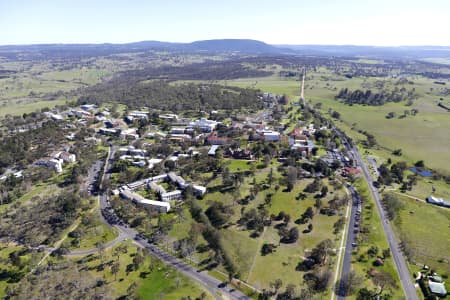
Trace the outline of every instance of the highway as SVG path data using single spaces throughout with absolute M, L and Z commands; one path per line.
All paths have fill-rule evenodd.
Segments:
M 412 276 L 407 267 L 406 261 L 402 253 L 397 240 L 394 234 L 391 226 L 387 219 L 381 203 L 381 198 L 377 189 L 373 185 L 373 181 L 368 170 L 367 166 L 363 160 L 355 144 L 352 144 L 352 151 L 358 164 L 361 168 L 366 179 L 369 185 L 369 189 L 375 202 L 381 219 L 384 232 L 389 244 L 391 251 L 398 273 L 405 295 L 408 300 L 417 300 L 419 299 L 414 285 Z
M 227 285 L 215 278 L 211 276 L 206 272 L 198 270 L 190 265 L 185 263 L 179 259 L 165 252 L 159 248 L 143 239 L 136 239 L 137 231 L 125 225 L 120 225 L 116 224 L 112 225 L 107 221 L 101 213 L 100 214 L 101 220 L 109 226 L 116 228 L 118 230 L 120 239 L 133 239 L 135 244 L 142 248 L 148 249 L 151 255 L 159 259 L 168 265 L 174 268 L 188 277 L 198 282 L 204 287 L 217 299 L 228 299 L 232 300 L 245 299 L 251 299 L 232 287 Z M 110 170 L 110 166 L 113 161 L 112 157 L 114 156 L 115 150 L 115 146 L 110 146 L 105 166 L 103 177 L 109 179 L 111 175 Z M 100 208 L 104 209 L 108 207 L 108 192 L 106 191 L 99 194 Z M 96 251 L 91 249 L 86 251 Z M 117 239 L 111 242 L 117 242 Z
M 389 244 L 389 248 L 391 249 L 392 257 L 395 263 L 400 280 L 406 299 L 411 300 L 417 300 L 419 299 L 417 295 L 412 276 L 407 267 L 406 261 L 400 248 L 397 240 L 394 234 L 381 203 L 381 197 L 376 188 L 374 187 L 372 178 L 365 163 L 362 158 L 357 147 L 354 143 L 350 144 L 342 133 L 333 126 L 332 128 L 340 137 L 349 154 L 355 161 L 357 165 L 361 167 L 365 178 L 369 186 L 369 190 L 375 202 L 379 214 L 382 221 L 383 230 Z M 351 250 L 351 248 L 347 248 L 346 253 Z M 341 274 L 341 278 L 346 273 L 342 272 Z M 346 260 L 344 256 L 344 269 Z M 349 226 L 349 230 L 352 230 L 351 226 Z M 350 241 L 349 237 L 347 241 Z

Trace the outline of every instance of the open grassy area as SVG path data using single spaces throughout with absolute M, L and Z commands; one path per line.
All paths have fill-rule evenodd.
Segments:
M 413 84 L 405 87 L 415 89 L 419 96 L 412 106 L 405 106 L 406 102 L 394 103 L 388 103 L 382 106 L 367 106 L 357 105 L 349 106 L 333 99 L 340 89 L 346 87 L 350 89 L 365 89 L 361 86 L 373 85 L 374 81 L 390 81 L 385 78 L 368 78 L 356 77 L 349 79 L 332 75 L 329 71 L 319 67 L 317 72 L 308 73 L 305 85 L 305 97 L 309 102 L 322 104 L 321 110 L 325 113 L 330 109 L 338 111 L 347 129 L 354 128 L 354 131 L 346 130 L 347 134 L 353 137 L 359 138 L 358 130 L 368 131 L 375 136 L 379 144 L 389 149 L 403 149 L 403 159 L 412 162 L 423 159 L 429 167 L 450 172 L 450 165 L 446 157 L 446 151 L 450 146 L 450 140 L 447 135 L 450 130 L 450 119 L 447 112 L 436 106 L 441 97 L 438 93 L 440 87 L 433 83 L 432 79 L 417 77 L 412 78 Z M 286 94 L 294 101 L 298 100 L 300 82 L 296 79 L 288 79 L 275 76 L 268 77 L 231 80 L 220 83 L 245 87 L 252 87 L 275 93 Z M 401 119 L 397 118 L 389 119 L 384 118 L 390 112 L 395 112 L 399 117 L 405 110 L 409 110 L 413 108 L 419 109 L 419 113 L 415 116 L 409 116 Z M 394 78 L 386 85 L 393 86 Z
M 403 205 L 403 207 L 399 212 L 398 222 L 394 222 L 394 228 L 398 237 L 405 245 L 410 254 L 412 261 L 420 265 L 426 264 L 439 273 L 450 276 L 450 256 L 448 250 L 448 246 L 450 243 L 450 210 L 417 201 L 400 195 L 396 195 Z
M 92 224 L 86 225 L 82 222 L 75 231 L 80 237 L 72 237 L 69 235 L 65 242 L 69 249 L 74 250 L 82 250 L 95 248 L 99 243 L 106 243 L 115 239 L 118 234 L 113 228 L 109 228 L 98 219 Z
M 136 254 L 137 250 L 136 246 L 126 241 L 111 249 L 107 250 L 102 254 L 103 258 L 103 264 L 98 254 L 81 259 L 85 261 L 85 265 L 93 277 L 104 278 L 110 288 L 114 290 L 114 295 L 124 296 L 128 294 L 127 290 L 133 283 L 137 283 L 136 292 L 142 299 L 154 299 L 161 296 L 165 299 L 178 299 L 189 296 L 194 299 L 199 296 L 202 292 L 206 293 L 206 299 L 212 299 L 211 295 L 203 290 L 201 286 L 160 262 L 147 254 L 137 270 L 129 267 L 133 265 L 133 258 Z M 118 261 L 119 266 L 119 270 L 116 275 L 112 274 L 110 265 Z M 114 250 L 118 247 L 122 247 L 126 249 L 126 253 L 120 251 L 120 255 L 114 255 Z M 104 268 L 100 267 L 102 264 Z
M 308 194 L 306 200 L 296 200 L 297 196 L 313 179 L 305 179 L 299 180 L 291 192 L 287 192 L 282 184 L 278 189 L 278 179 L 282 177 L 277 170 L 278 162 L 273 161 L 268 167 L 256 170 L 254 177 L 257 183 L 266 184 L 270 168 L 273 170 L 273 182 L 267 189 L 259 192 L 254 200 L 245 205 L 237 204 L 233 192 L 210 192 L 205 195 L 204 199 L 197 202 L 203 209 L 207 209 L 212 201 L 218 201 L 234 209 L 234 214 L 230 217 L 229 226 L 220 230 L 226 250 L 235 263 L 241 279 L 258 289 L 269 288 L 270 283 L 278 278 L 282 280 L 285 286 L 290 283 L 298 285 L 304 273 L 296 270 L 297 264 L 304 259 L 305 253 L 315 247 L 321 240 L 330 239 L 335 241 L 337 247 L 338 241 L 333 233 L 333 225 L 340 216 L 330 216 L 322 215 L 317 212 L 311 222 L 313 229 L 311 233 L 303 233 L 309 224 L 296 224 L 295 222 L 308 207 L 314 207 L 315 202 L 314 194 Z M 248 211 L 264 204 L 265 197 L 268 193 L 273 194 L 271 204 L 266 207 L 269 214 L 277 214 L 283 211 L 292 217 L 288 227 L 297 227 L 300 233 L 299 240 L 292 244 L 280 244 L 280 238 L 274 225 L 267 227 L 260 237 L 251 237 L 251 232 L 236 224 L 241 216 L 240 210 Z M 187 237 L 190 226 L 193 222 L 188 211 L 184 209 L 183 220 L 176 221 L 169 235 L 172 240 L 179 239 Z M 250 189 L 253 185 L 253 176 L 247 176 L 239 189 L 239 199 L 245 198 L 250 193 Z M 342 189 L 336 190 L 324 179 L 324 184 L 328 185 L 329 194 L 322 200 L 325 206 L 327 201 L 333 198 L 336 194 L 341 196 L 345 193 Z M 272 243 L 278 246 L 274 253 L 263 256 L 261 254 L 261 248 L 264 243 Z M 211 257 L 213 252 L 203 252 L 194 254 L 194 261 L 200 261 Z M 245 161 L 236 161 L 229 170 L 236 171 L 248 165 Z M 222 180 L 220 176 L 208 184 L 210 188 L 222 184 Z M 330 259 L 330 268 L 334 269 L 335 257 Z M 206 243 L 201 237 L 197 245 Z M 223 268 L 219 267 L 219 271 L 226 272 Z

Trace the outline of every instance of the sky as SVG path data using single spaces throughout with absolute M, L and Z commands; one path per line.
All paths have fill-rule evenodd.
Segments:
M 48 43 L 122 43 L 149 40 L 176 42 L 190 42 L 198 40 L 230 38 L 246 38 L 259 40 L 272 44 L 371 45 L 384 46 L 417 45 L 441 45 L 450 46 L 450 0 L 308 0 L 164 0 L 160 1 L 146 0 L 0 0 L 0 45 Z

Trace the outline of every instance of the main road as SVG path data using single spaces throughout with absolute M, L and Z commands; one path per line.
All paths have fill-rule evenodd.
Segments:
M 357 165 L 361 167 L 365 178 L 369 186 L 370 193 L 375 201 L 378 212 L 382 222 L 382 226 L 390 248 L 397 270 L 406 299 L 411 300 L 419 300 L 413 281 L 412 277 L 408 269 L 405 258 L 402 253 L 397 240 L 383 208 L 380 195 L 378 191 L 373 184 L 373 180 L 366 164 L 363 160 L 356 145 L 352 141 L 351 145 L 347 140 L 346 137 L 337 129 L 333 126 L 333 130 L 337 133 L 343 142 L 350 156 L 356 161 Z M 346 252 L 352 250 L 346 248 Z M 350 226 L 349 230 L 353 229 Z M 343 271 L 341 277 L 344 273 Z M 345 264 L 345 257 L 344 262 Z
M 169 254 L 152 244 L 143 239 L 136 239 L 137 231 L 125 225 L 120 225 L 116 224 L 112 225 L 100 214 L 101 220 L 109 226 L 116 228 L 118 230 L 120 239 L 129 239 L 134 240 L 135 244 L 142 248 L 148 249 L 151 255 L 159 259 L 168 265 L 174 268 L 188 277 L 200 283 L 204 287 L 217 299 L 228 299 L 232 300 L 251 299 L 241 292 L 211 276 L 207 272 L 199 270 L 177 258 Z M 103 175 L 103 179 L 110 179 L 110 168 L 115 151 L 115 146 L 110 145 L 106 161 Z M 101 189 L 99 197 L 100 204 L 100 208 L 104 209 L 108 207 L 108 192 Z
M 353 246 L 352 243 L 354 243 L 356 236 L 355 229 L 356 219 L 355 221 L 357 208 L 361 201 L 356 191 L 352 186 L 348 186 L 348 190 L 349 190 L 351 194 L 352 200 L 350 219 L 348 225 L 348 230 L 345 248 L 344 256 L 341 273 L 341 280 L 344 274 L 348 274 L 351 270 L 351 266 Z M 334 293 L 338 295 L 338 300 L 342 300 L 345 299 L 345 292 L 342 286 L 338 286 Z M 335 299 L 333 294 L 331 299 Z M 339 269 L 339 264 L 336 268 Z
M 352 151 L 358 164 L 361 168 L 366 179 L 369 185 L 369 189 L 374 199 L 381 219 L 384 232 L 389 244 L 392 254 L 406 298 L 409 300 L 418 300 L 416 289 L 414 285 L 412 277 L 409 271 L 404 257 L 399 246 L 399 244 L 394 234 L 381 203 L 381 198 L 378 190 L 374 187 L 372 178 L 365 163 L 362 158 L 355 144 L 352 144 Z

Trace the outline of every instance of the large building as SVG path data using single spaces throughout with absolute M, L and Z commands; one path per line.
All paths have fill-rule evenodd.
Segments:
M 170 210 L 170 203 L 161 201 L 149 200 L 138 194 L 132 192 L 132 191 L 125 189 L 120 190 L 120 195 L 124 198 L 135 202 L 139 204 L 145 205 L 149 205 L 153 207 L 159 211 L 169 212 Z
M 189 127 L 197 128 L 203 132 L 208 133 L 214 131 L 217 126 L 220 123 L 218 122 L 213 120 L 209 120 L 205 118 L 201 118 L 201 119 L 191 122 L 190 121 Z

